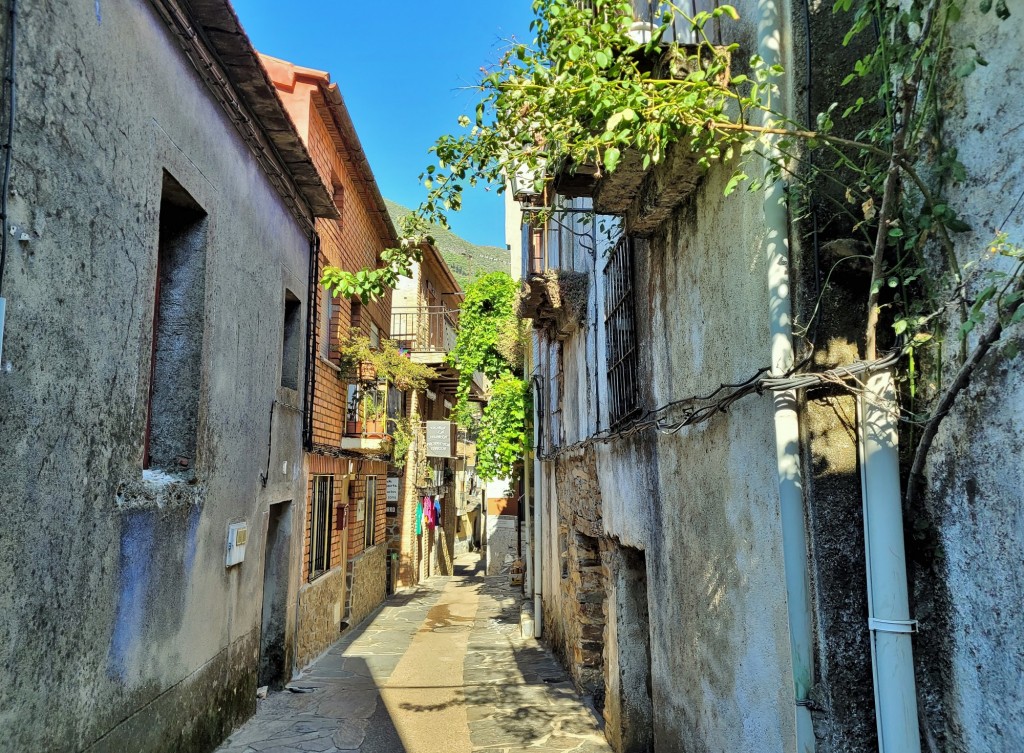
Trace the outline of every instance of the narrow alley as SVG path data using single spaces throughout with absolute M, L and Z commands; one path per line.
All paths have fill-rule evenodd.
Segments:
M 458 559 L 454 577 L 436 577 L 388 599 L 376 614 L 321 656 L 305 674 L 260 702 L 255 715 L 223 744 L 218 753 L 285 753 L 351 751 L 370 753 L 443 753 L 542 751 L 601 753 L 609 750 L 593 710 L 584 703 L 551 653 L 532 638 L 522 638 L 519 623 L 521 597 L 506 576 L 483 577 L 481 560 L 473 554 Z

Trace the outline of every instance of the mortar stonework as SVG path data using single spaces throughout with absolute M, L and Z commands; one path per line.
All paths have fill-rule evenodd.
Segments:
M 582 691 L 603 697 L 604 601 L 606 594 L 607 573 L 602 563 L 600 551 L 601 521 L 601 491 L 598 483 L 595 454 L 590 452 L 572 460 L 555 464 L 555 482 L 557 493 L 559 524 L 559 540 L 563 546 L 559 590 L 558 608 L 548 613 L 547 621 L 551 628 L 552 642 L 568 669 L 575 683 Z
M 338 567 L 313 581 L 302 586 L 299 593 L 299 626 L 296 667 L 302 670 L 340 638 L 342 630 L 341 624 L 344 618 L 346 586 L 346 572 L 344 567 Z
M 386 574 L 386 563 L 387 545 L 381 543 L 365 551 L 350 562 L 348 574 L 349 603 L 346 620 L 352 627 L 360 623 L 381 604 L 385 596 Z

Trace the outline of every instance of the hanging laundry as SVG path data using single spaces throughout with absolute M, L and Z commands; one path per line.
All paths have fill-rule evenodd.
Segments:
M 428 518 L 428 528 L 432 530 L 437 526 L 438 518 L 435 507 L 432 503 L 431 498 L 426 498 L 425 501 Z
M 424 500 L 417 503 L 416 514 L 415 531 L 416 535 L 421 535 L 423 523 L 424 505 L 426 498 Z
M 435 496 L 433 505 L 435 525 L 437 525 L 441 519 L 441 506 L 439 498 Z

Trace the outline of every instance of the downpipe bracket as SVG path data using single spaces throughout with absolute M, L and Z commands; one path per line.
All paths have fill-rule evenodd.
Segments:
M 908 634 L 914 634 L 918 633 L 919 624 L 917 620 L 889 620 L 874 618 L 868 618 L 868 625 L 870 631 L 877 632 L 884 632 Z

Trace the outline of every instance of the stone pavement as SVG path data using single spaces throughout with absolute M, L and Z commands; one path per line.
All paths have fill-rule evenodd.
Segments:
M 356 751 L 363 753 L 514 753 L 525 750 L 540 753 L 611 753 L 595 717 L 577 694 L 560 665 L 544 647 L 519 635 L 520 594 L 508 586 L 508 576 L 482 577 L 475 555 L 457 561 L 455 578 L 435 577 L 415 589 L 391 597 L 372 617 L 338 642 L 301 677 L 290 683 L 293 691 L 274 692 L 258 703 L 257 713 L 219 748 L 219 753 L 284 753 Z

